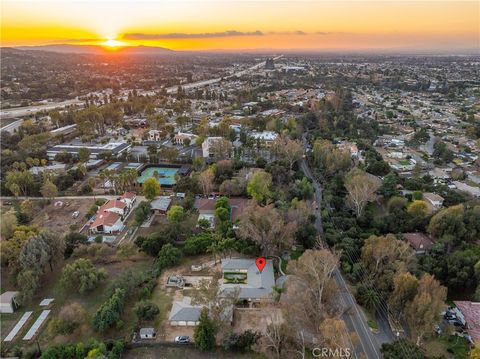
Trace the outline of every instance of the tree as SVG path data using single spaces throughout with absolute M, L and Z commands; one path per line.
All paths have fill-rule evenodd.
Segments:
M 390 292 L 393 286 L 394 277 L 397 273 L 415 269 L 416 263 L 415 253 L 406 242 L 399 240 L 391 233 L 386 236 L 370 236 L 365 242 L 361 251 L 361 262 L 368 276 L 375 282 L 377 288 L 384 294 Z
M 151 206 L 149 202 L 143 201 L 137 206 L 137 207 L 135 211 L 135 222 L 139 227 L 151 214 Z
M 294 163 L 298 161 L 302 158 L 303 152 L 303 146 L 301 142 L 297 140 L 292 140 L 285 137 L 278 137 L 272 145 L 272 149 L 275 154 L 280 158 L 285 158 L 289 165 L 289 169 L 292 169 Z
M 156 262 L 157 271 L 160 272 L 164 269 L 175 265 L 179 263 L 181 259 L 181 253 L 180 249 L 176 248 L 171 244 L 165 244 L 161 249 L 158 254 Z
M 349 152 L 338 149 L 329 141 L 325 140 L 316 140 L 313 146 L 313 156 L 314 164 L 321 169 L 322 169 L 327 177 L 331 177 L 337 173 L 347 171 L 351 168 L 352 164 L 351 156 Z
M 232 151 L 232 143 L 224 138 L 220 138 L 213 141 L 214 142 L 210 145 L 210 149 L 209 152 L 214 155 L 213 156 L 213 160 L 216 162 L 222 160 L 224 160 L 230 158 Z
M 40 191 L 43 197 L 45 197 L 49 199 L 49 200 L 53 200 L 58 194 L 58 192 L 57 188 L 55 184 L 48 180 L 46 180 L 44 184 L 42 186 Z
M 79 303 L 73 302 L 73 303 L 63 306 L 60 311 L 56 317 L 51 319 L 48 326 L 48 330 L 49 334 L 53 336 L 59 335 L 69 335 L 84 321 L 87 314 L 85 310 Z
M 251 240 L 259 245 L 264 255 L 270 255 L 278 253 L 291 246 L 293 239 L 293 234 L 296 228 L 296 223 L 292 222 L 286 222 L 272 204 L 262 207 L 253 202 L 251 202 L 241 215 L 240 224 L 238 231 L 238 235 L 242 238 Z
M 402 211 L 406 207 L 408 202 L 406 198 L 397 196 L 392 196 L 388 201 L 387 206 L 389 213 L 395 213 L 399 211 Z
M 124 289 L 117 288 L 107 301 L 103 303 L 94 315 L 92 322 L 93 328 L 97 331 L 102 332 L 109 328 L 120 320 L 120 314 L 123 308 L 126 294 Z
M 79 161 L 83 163 L 87 162 L 89 160 L 90 156 L 90 151 L 88 148 L 82 147 L 79 151 L 78 153 Z
M 257 203 L 261 203 L 265 201 L 269 198 L 270 194 L 270 187 L 272 183 L 272 176 L 268 173 L 263 170 L 258 170 L 260 171 L 255 172 L 251 178 L 248 182 L 247 187 L 247 193 L 257 201 Z
M 158 307 L 155 303 L 147 301 L 139 301 L 141 302 L 137 302 L 134 308 L 134 311 L 139 320 L 152 320 L 158 315 L 160 311 Z
M 13 233 L 14 230 L 17 225 L 17 218 L 15 214 L 11 212 L 7 212 L 9 213 L 3 213 L 1 214 L 0 225 L 1 226 L 0 233 L 2 239 L 8 239 L 12 237 Z
M 234 333 L 230 333 L 222 342 L 222 346 L 224 350 L 229 351 L 233 351 L 243 353 L 252 351 L 252 346 L 256 344 L 261 336 L 261 332 L 253 331 L 249 329 L 240 334 Z
M 411 332 L 412 338 L 416 338 L 416 344 L 420 345 L 424 335 L 433 331 L 433 323 L 436 323 L 439 319 L 440 314 L 445 305 L 447 291 L 445 287 L 441 286 L 439 282 L 435 278 L 429 274 L 424 274 L 419 282 L 417 293 L 411 302 L 406 305 L 405 313 Z
M 381 186 L 380 191 L 384 196 L 384 197 L 389 198 L 398 194 L 397 188 L 398 182 L 398 177 L 395 172 L 391 172 L 383 179 L 382 188 Z
M 215 344 L 216 328 L 214 323 L 209 317 L 207 308 L 203 308 L 200 315 L 199 320 L 199 324 L 195 327 L 194 334 L 194 338 L 195 344 L 200 350 L 205 351 L 209 351 L 215 348 Z
M 146 179 L 143 185 L 143 192 L 146 198 L 151 201 L 152 200 L 160 194 L 160 190 L 161 190 L 160 184 L 157 179 L 153 178 L 155 177 L 151 177 L 147 179 Z
M 186 241 L 183 249 L 185 254 L 192 255 L 200 254 L 205 253 L 213 241 L 213 237 L 211 233 L 207 232 L 203 232 L 189 237 Z
M 409 359 L 426 359 L 426 357 L 420 348 L 416 345 L 407 339 L 400 339 L 392 343 L 383 343 L 380 350 L 384 359 L 404 359 L 407 352 Z
M 198 183 L 200 187 L 202 192 L 205 196 L 211 193 L 213 186 L 213 181 L 215 177 L 215 176 L 214 172 L 210 169 L 206 169 L 205 171 L 201 172 L 199 176 L 198 177 Z
M 183 207 L 179 205 L 174 205 L 168 210 L 167 215 L 168 220 L 172 223 L 179 224 L 185 217 L 185 213 Z
M 347 200 L 350 207 L 354 210 L 357 217 L 361 216 L 367 203 L 375 199 L 375 194 L 379 187 L 378 181 L 356 167 L 348 173 L 345 179 L 345 187 L 348 193 Z
M 65 250 L 64 254 L 65 258 L 69 258 L 72 254 L 75 248 L 76 248 L 80 245 L 89 243 L 88 242 L 88 237 L 83 234 L 76 232 L 71 232 L 65 236 Z
M 39 274 L 33 270 L 29 269 L 25 269 L 18 274 L 17 278 L 17 282 L 20 290 L 20 294 L 19 301 L 24 304 L 29 302 L 33 297 L 40 285 L 40 281 Z
M 389 298 L 389 308 L 391 308 L 394 313 L 400 314 L 401 317 L 404 314 L 405 304 L 411 302 L 414 298 L 417 293 L 419 284 L 418 279 L 413 275 L 408 272 L 403 273 L 399 273 L 394 279 L 394 289 L 392 293 Z
M 5 182 L 5 187 L 8 189 L 16 196 L 20 195 L 27 196 L 29 192 L 29 189 L 33 187 L 34 180 L 31 172 L 27 170 L 17 171 L 19 170 L 14 170 L 6 173 Z
M 463 220 L 464 212 L 464 208 L 462 204 L 449 207 L 442 210 L 437 213 L 432 217 L 428 226 L 428 232 L 436 238 L 440 238 L 449 235 L 454 236 L 460 239 L 464 237 L 466 233 L 466 229 Z
M 426 202 L 422 200 L 414 200 L 408 207 L 407 212 L 414 218 L 419 220 L 423 220 L 428 214 L 428 206 Z
M 349 334 L 348 329 L 345 323 L 342 319 L 332 318 L 326 318 L 320 325 L 320 331 L 322 339 L 322 348 L 327 348 L 335 352 L 346 353 L 353 353 L 354 349 L 353 343 L 356 338 L 354 335 Z
M 339 257 L 325 249 L 320 250 L 307 250 L 296 260 L 289 262 L 288 267 L 288 271 L 292 278 L 287 281 L 286 290 L 283 298 L 287 309 L 286 317 L 292 316 L 297 319 L 288 322 L 296 322 L 295 326 L 297 330 L 303 330 L 315 336 L 319 334 L 319 329 L 321 324 L 329 312 L 333 309 L 337 290 L 337 286 L 332 276 L 333 272 L 338 265 Z M 298 293 L 303 293 L 299 297 Z
M 107 277 L 106 273 L 104 269 L 97 269 L 89 259 L 78 259 L 71 264 L 67 264 L 63 270 L 60 282 L 63 288 L 69 291 L 73 290 L 77 291 L 81 294 L 94 289 Z

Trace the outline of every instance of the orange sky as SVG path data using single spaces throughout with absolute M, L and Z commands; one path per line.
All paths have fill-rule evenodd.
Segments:
M 211 1 L 193 0 L 50 0 L 2 0 L 1 29 L 2 46 L 50 44 L 54 43 L 99 44 L 109 39 L 115 39 L 126 45 L 154 45 L 179 50 L 231 49 L 252 49 L 265 48 L 288 49 L 341 49 L 396 48 L 445 49 L 480 48 L 480 1 L 415 1 L 407 0 L 387 1 L 379 0 L 375 1 L 271 0 L 264 1 L 240 0 L 215 0 Z

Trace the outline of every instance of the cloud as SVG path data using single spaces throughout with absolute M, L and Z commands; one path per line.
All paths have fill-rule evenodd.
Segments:
M 176 33 L 156 34 L 134 33 L 128 33 L 123 35 L 123 39 L 128 40 L 150 40 L 173 39 L 193 39 L 216 38 L 227 37 L 250 36 L 263 36 L 263 33 L 261 31 L 245 32 L 232 30 L 228 31 L 207 33 Z

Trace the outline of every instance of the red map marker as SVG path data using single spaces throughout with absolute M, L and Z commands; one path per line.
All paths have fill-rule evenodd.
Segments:
M 258 257 L 256 260 L 256 265 L 260 272 L 262 272 L 266 264 L 266 259 L 262 257 Z

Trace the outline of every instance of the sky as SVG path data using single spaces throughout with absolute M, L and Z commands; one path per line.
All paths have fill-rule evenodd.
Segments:
M 136 45 L 158 46 L 179 50 L 301 49 L 309 50 L 324 49 L 439 49 L 443 50 L 480 49 L 480 1 L 386 0 L 369 1 L 279 0 L 256 1 L 252 0 L 122 0 L 1 0 L 1 46 L 8 46 L 59 44 L 63 43 L 108 46 L 114 49 L 119 46 Z

